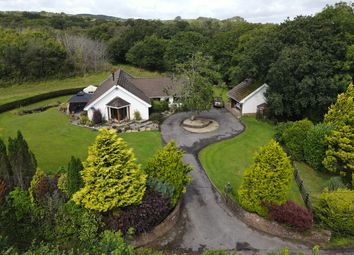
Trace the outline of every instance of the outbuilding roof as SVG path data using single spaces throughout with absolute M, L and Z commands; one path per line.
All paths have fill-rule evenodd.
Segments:
M 253 92 L 259 88 L 262 84 L 254 82 L 253 81 L 252 79 L 246 79 L 239 84 L 235 86 L 235 87 L 228 91 L 228 96 L 233 99 L 239 102 L 246 98 L 248 96 Z
M 75 95 L 71 97 L 68 101 L 70 103 L 86 103 L 91 99 L 93 95 L 88 93 L 86 93 L 82 91 L 79 92 Z

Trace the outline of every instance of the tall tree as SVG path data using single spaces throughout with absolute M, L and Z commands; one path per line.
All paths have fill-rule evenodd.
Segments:
M 291 165 L 290 160 L 279 144 L 273 140 L 269 143 L 261 148 L 254 158 L 254 163 L 246 170 L 238 193 L 240 202 L 243 207 L 251 212 L 255 212 L 261 215 L 267 215 L 267 210 L 264 204 L 272 204 L 281 205 L 285 203 L 287 199 L 293 174 L 293 169 Z
M 8 154 L 9 160 L 13 174 L 13 185 L 19 187 L 24 190 L 27 190 L 30 184 L 31 180 L 34 175 L 36 171 L 37 166 L 37 162 L 34 155 L 30 150 L 27 143 L 23 137 L 21 132 L 18 130 L 16 138 L 9 138 L 8 149 Z
M 135 161 L 135 157 L 133 152 L 124 140 L 117 135 L 115 130 L 101 129 L 96 139 L 94 144 L 89 147 L 88 155 L 84 169 L 82 174 L 85 186 L 73 195 L 73 199 L 76 204 L 82 204 L 85 208 L 104 212 L 113 209 L 119 208 L 141 203 L 146 187 L 146 176 Z
M 213 70 L 212 60 L 210 57 L 204 56 L 199 52 L 194 55 L 186 62 L 177 66 L 178 73 L 181 78 L 183 82 L 183 86 L 181 96 L 181 102 L 185 108 L 193 112 L 198 112 L 205 110 L 210 110 L 213 97 L 213 92 L 212 85 L 219 83 L 220 79 L 220 75 L 217 71 Z
M 166 41 L 154 35 L 143 38 L 145 39 L 138 42 L 127 52 L 126 57 L 127 61 L 139 67 L 148 69 L 153 70 L 163 70 L 165 65 L 164 66 L 164 61 L 163 57 L 165 52 L 166 46 Z
M 81 161 L 79 158 L 71 157 L 71 159 L 68 165 L 67 174 L 67 192 L 70 198 L 75 192 L 82 188 L 83 184 L 83 182 L 82 177 L 80 172 L 83 170 L 83 166 Z
M 325 123 L 333 126 L 333 130 L 327 137 L 328 148 L 326 151 L 326 155 L 323 161 L 323 164 L 326 169 L 332 172 L 338 173 L 342 175 L 347 183 L 350 183 L 352 179 L 352 174 L 354 174 L 354 91 L 353 84 L 350 84 L 345 93 L 338 95 L 337 101 L 330 107 L 324 119 Z
M 12 183 L 12 177 L 13 179 L 11 167 L 8 157 L 7 153 L 6 146 L 2 139 L 0 137 L 0 179 L 2 178 L 6 183 L 7 185 L 11 187 Z

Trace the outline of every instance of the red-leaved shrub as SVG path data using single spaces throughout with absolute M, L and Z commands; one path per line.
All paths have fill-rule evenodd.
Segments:
M 120 210 L 118 215 L 110 214 L 106 216 L 104 220 L 108 227 L 113 230 L 121 230 L 124 234 L 128 232 L 129 228 L 134 228 L 134 234 L 138 235 L 142 233 L 151 231 L 154 227 L 160 223 L 166 218 L 170 211 L 170 204 L 168 199 L 164 197 L 161 193 L 151 190 L 146 190 L 141 204 L 127 207 Z
M 286 224 L 300 231 L 304 231 L 310 229 L 313 224 L 313 215 L 307 209 L 302 207 L 298 205 L 293 201 L 289 200 L 285 204 L 280 206 L 272 204 L 270 205 L 266 205 L 269 210 L 269 214 L 268 215 L 271 219 L 283 224 Z
M 93 115 L 92 120 L 94 124 L 98 124 L 102 123 L 102 114 L 100 110 L 99 109 L 95 109 L 93 112 Z
M 52 196 L 54 193 L 58 192 L 57 181 L 58 183 L 58 177 L 56 176 L 43 176 L 35 186 L 33 189 L 34 193 L 34 197 L 36 201 L 42 204 L 45 204 L 48 199 L 48 197 Z

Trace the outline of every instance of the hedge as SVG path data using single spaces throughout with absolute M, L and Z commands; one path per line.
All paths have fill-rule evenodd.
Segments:
M 49 92 L 29 97 L 4 104 L 0 105 L 0 113 L 4 112 L 24 106 L 39 102 L 47 99 L 68 95 L 75 94 L 80 91 L 84 89 L 86 87 L 82 87 L 80 88 L 72 88 L 54 91 Z

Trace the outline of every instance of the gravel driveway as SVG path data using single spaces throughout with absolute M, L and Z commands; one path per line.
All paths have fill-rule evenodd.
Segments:
M 211 183 L 197 160 L 197 152 L 206 145 L 237 135 L 244 129 L 243 125 L 228 112 L 225 109 L 219 110 L 214 109 L 209 112 L 203 112 L 200 116 L 211 118 L 219 122 L 220 126 L 218 130 L 209 133 L 199 134 L 190 133 L 184 130 L 180 125 L 183 120 L 191 115 L 188 113 L 178 113 L 168 118 L 161 126 L 161 134 L 164 141 L 168 141 L 173 138 L 179 147 L 183 148 L 186 152 L 184 161 L 192 165 L 194 169 L 191 174 L 193 179 L 184 196 L 181 220 L 177 225 L 168 235 L 154 243 L 151 247 L 170 250 L 170 249 L 196 252 L 206 249 L 223 249 L 228 250 L 235 249 L 245 251 L 251 254 L 265 254 L 270 251 L 284 247 L 294 250 L 303 250 L 308 248 L 302 245 L 283 240 L 253 230 L 236 217 L 223 203 L 219 194 L 213 190 Z

